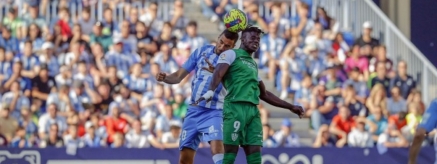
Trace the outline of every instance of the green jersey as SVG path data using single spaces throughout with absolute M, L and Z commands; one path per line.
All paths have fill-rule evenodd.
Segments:
M 225 102 L 246 102 L 251 103 L 256 105 L 259 104 L 259 97 L 260 93 L 259 86 L 258 69 L 257 64 L 250 54 L 244 50 L 240 49 L 234 49 L 223 52 L 220 56 L 218 63 L 225 63 L 230 65 L 227 71 L 222 80 L 222 85 L 227 89 L 227 94 L 225 98 Z

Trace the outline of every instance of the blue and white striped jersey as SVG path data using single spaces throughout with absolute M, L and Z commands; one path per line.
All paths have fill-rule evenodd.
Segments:
M 192 81 L 192 88 L 191 103 L 193 103 L 197 100 L 204 94 L 208 91 L 209 85 L 212 79 L 213 74 L 201 68 L 206 68 L 209 66 L 205 60 L 206 59 L 213 65 L 215 66 L 220 56 L 214 53 L 215 46 L 211 45 L 205 45 L 195 50 L 191 55 L 188 60 L 184 63 L 182 67 L 189 72 L 195 70 L 195 75 Z M 207 104 L 205 100 L 197 105 L 199 106 L 214 109 L 222 109 L 223 107 L 224 98 L 227 93 L 224 87 L 220 84 L 215 91 L 211 101 L 210 100 Z

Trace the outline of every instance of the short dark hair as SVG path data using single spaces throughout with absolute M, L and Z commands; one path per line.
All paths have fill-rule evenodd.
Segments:
M 227 30 L 225 30 L 219 35 L 221 36 L 223 35 L 228 39 L 235 41 L 237 41 L 239 37 L 238 33 L 232 32 L 226 29 Z
M 192 26 L 197 27 L 197 22 L 193 20 L 189 22 L 187 26 Z
M 260 34 L 264 34 L 264 32 L 259 28 L 255 26 L 250 26 L 248 27 L 242 31 L 242 34 L 251 32 L 255 32 Z

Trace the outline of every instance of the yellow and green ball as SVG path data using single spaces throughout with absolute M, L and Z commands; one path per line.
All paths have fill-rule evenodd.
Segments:
M 248 23 L 248 20 L 246 14 L 242 11 L 238 9 L 231 9 L 223 18 L 224 26 L 225 24 L 226 29 L 232 32 L 239 32 L 243 30 L 247 27 Z

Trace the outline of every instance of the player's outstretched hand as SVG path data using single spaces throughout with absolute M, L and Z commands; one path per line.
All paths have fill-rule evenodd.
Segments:
M 166 77 L 166 73 L 161 72 L 157 74 L 156 75 L 156 80 L 160 82 L 162 82 Z
M 212 90 L 208 90 L 203 96 L 202 94 L 202 97 L 197 100 L 193 105 L 197 105 L 201 102 L 206 100 L 207 102 L 211 100 L 213 95 L 214 95 L 214 92 Z
M 294 105 L 293 108 L 290 109 L 290 111 L 291 111 L 299 116 L 299 118 L 302 118 L 303 117 L 305 112 L 303 108 L 303 107 L 296 105 Z
M 213 73 L 215 68 L 209 61 L 206 57 L 204 59 L 205 61 L 208 65 L 208 67 L 203 67 L 202 69 L 207 71 L 211 73 Z

